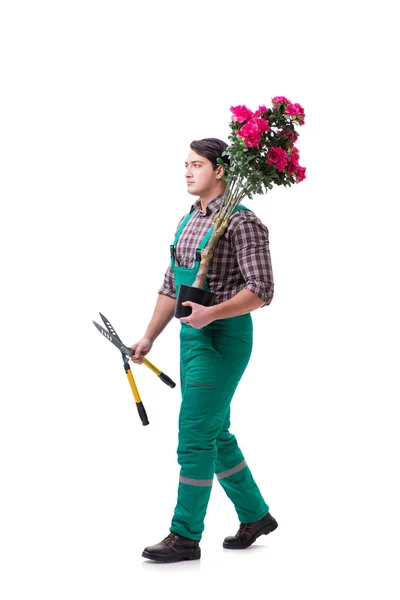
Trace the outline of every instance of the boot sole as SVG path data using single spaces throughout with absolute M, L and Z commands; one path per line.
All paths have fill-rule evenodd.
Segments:
M 268 525 L 258 532 L 253 536 L 249 540 L 246 544 L 240 543 L 240 542 L 233 544 L 227 544 L 223 541 L 223 547 L 226 549 L 244 549 L 248 548 L 252 544 L 253 544 L 256 539 L 262 535 L 267 535 L 273 531 L 278 527 L 278 523 Z
M 186 556 L 181 554 L 176 556 L 162 556 L 156 555 L 156 556 L 149 552 L 143 551 L 142 554 L 143 557 L 152 560 L 156 562 L 169 563 L 182 561 L 189 560 L 195 560 L 200 559 L 201 555 L 200 548 L 193 553 L 186 555 Z

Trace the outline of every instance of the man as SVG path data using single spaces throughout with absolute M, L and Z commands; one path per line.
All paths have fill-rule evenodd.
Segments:
M 249 360 L 252 347 L 252 322 L 250 312 L 272 302 L 274 284 L 269 249 L 268 230 L 253 212 L 241 206 L 231 217 L 227 230 L 218 242 L 208 273 L 207 282 L 209 289 L 216 294 L 215 306 L 207 307 L 191 302 L 182 303 L 192 309 L 190 316 L 181 318 L 180 347 L 180 360 L 182 400 L 179 419 L 178 461 L 181 467 L 177 503 L 168 535 L 158 544 L 145 548 L 142 555 L 146 558 L 161 562 L 200 559 L 199 543 L 204 527 L 204 520 L 215 474 L 237 511 L 240 527 L 236 535 L 225 538 L 223 546 L 229 549 L 245 549 L 261 535 L 270 533 L 278 526 L 260 492 L 234 436 L 230 431 L 230 402 Z M 171 253 L 171 264 L 166 271 L 152 318 L 142 339 L 131 347 L 135 350 L 133 362 L 141 364 L 157 338 L 174 316 L 178 288 L 183 281 L 193 283 L 200 264 L 196 260 L 196 251 L 213 225 L 213 219 L 220 206 L 226 184 L 222 177 L 225 169 L 216 162 L 228 145 L 214 137 L 192 142 L 185 166 L 188 194 L 199 196 L 190 211 L 179 223 Z

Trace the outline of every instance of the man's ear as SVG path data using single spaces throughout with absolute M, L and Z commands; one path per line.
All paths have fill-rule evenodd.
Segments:
M 217 178 L 220 179 L 225 173 L 225 169 L 220 164 L 217 168 L 216 172 L 217 174 Z

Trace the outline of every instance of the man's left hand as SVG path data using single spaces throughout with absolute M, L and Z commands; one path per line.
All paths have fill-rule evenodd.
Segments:
M 180 321 L 194 328 L 198 329 L 202 328 L 206 326 L 214 320 L 211 315 L 212 307 L 204 306 L 190 301 L 182 302 L 182 306 L 187 306 L 192 308 L 192 313 L 188 317 L 184 317 L 180 318 Z

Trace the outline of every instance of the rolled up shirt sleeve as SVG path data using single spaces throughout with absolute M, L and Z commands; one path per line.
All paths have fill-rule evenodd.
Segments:
M 231 242 L 239 267 L 241 273 L 245 281 L 244 289 L 247 289 L 264 301 L 263 306 L 270 305 L 274 294 L 274 283 L 272 266 L 269 245 L 269 233 L 267 228 L 257 216 L 250 211 L 243 211 L 239 218 L 236 218 L 230 233 Z
M 171 266 L 170 264 L 164 275 L 164 280 L 162 286 L 158 289 L 158 294 L 163 294 L 175 299 L 176 298 L 175 285 L 174 277 Z

